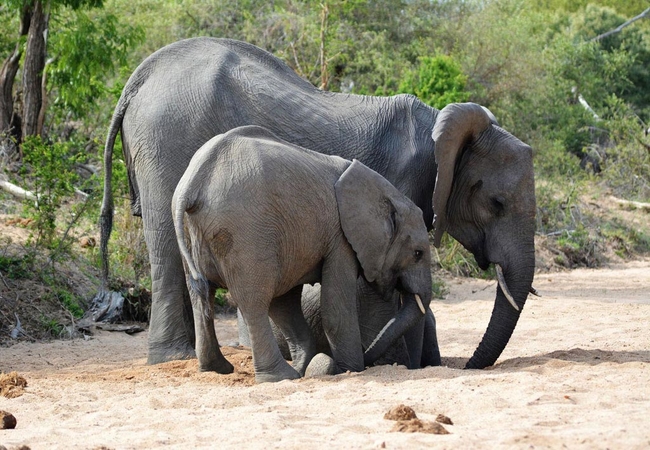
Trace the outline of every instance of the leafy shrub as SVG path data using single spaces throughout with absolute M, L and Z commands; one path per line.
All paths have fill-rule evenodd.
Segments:
M 0 271 L 4 273 L 9 279 L 21 279 L 30 278 L 33 274 L 32 270 L 33 266 L 33 254 L 28 253 L 22 256 L 18 256 L 0 255 Z
M 22 171 L 24 175 L 28 174 L 33 182 L 33 190 L 38 199 L 37 201 L 25 201 L 26 212 L 34 219 L 37 232 L 36 245 L 52 248 L 55 243 L 57 214 L 64 201 L 75 193 L 74 184 L 78 177 L 73 168 L 78 158 L 71 154 L 69 146 L 63 143 L 46 144 L 40 137 L 31 136 L 26 138 L 23 147 L 24 160 L 25 164 Z
M 630 106 L 620 99 L 614 96 L 610 96 L 607 103 L 608 109 L 606 124 L 613 144 L 606 152 L 603 175 L 608 185 L 612 187 L 616 194 L 623 197 L 645 201 L 650 200 L 650 139 L 644 136 L 642 130 L 642 125 Z
M 442 237 L 440 248 L 432 247 L 434 252 L 434 256 L 433 260 L 443 269 L 450 272 L 456 276 L 462 276 L 484 278 L 492 278 L 496 275 L 492 266 L 486 271 L 481 270 L 478 266 L 473 255 L 458 242 L 446 233 Z
M 451 56 L 439 55 L 434 57 L 420 57 L 417 70 L 408 71 L 399 85 L 398 93 L 408 93 L 416 95 L 423 102 L 435 108 L 440 109 L 450 103 L 467 101 L 471 95 L 465 89 L 467 78 L 462 72 L 459 64 Z

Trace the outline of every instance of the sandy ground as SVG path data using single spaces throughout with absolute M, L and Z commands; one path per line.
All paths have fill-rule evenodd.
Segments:
M 376 367 L 361 373 L 254 386 L 249 351 L 239 348 L 224 348 L 224 353 L 236 365 L 237 373 L 226 376 L 196 372 L 196 361 L 174 362 L 156 366 L 145 366 L 147 333 L 132 335 L 100 331 L 91 339 L 32 344 L 24 343 L 0 349 L 0 370 L 17 371 L 29 381 L 24 395 L 12 399 L 0 398 L 0 409 L 13 413 L 18 421 L 17 429 L 0 431 L 0 443 L 11 449 L 23 444 L 35 449 L 252 448 L 533 448 L 650 448 L 650 261 L 638 261 L 610 268 L 537 275 L 535 285 L 544 297 L 530 297 L 511 342 L 495 366 L 478 372 L 460 369 L 482 337 L 491 312 L 495 282 L 451 279 L 448 298 L 432 305 L 437 318 L 444 366 L 411 371 L 395 366 Z M 440 412 L 455 423 L 445 426 L 450 435 L 390 432 L 395 423 L 382 417 L 389 409 L 400 404 L 410 405 L 421 419 L 433 421 Z M 217 320 L 219 339 L 224 343 L 236 341 L 235 320 L 226 316 Z

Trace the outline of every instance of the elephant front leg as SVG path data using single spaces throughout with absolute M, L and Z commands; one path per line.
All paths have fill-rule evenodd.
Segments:
M 321 288 L 321 311 L 323 328 L 328 339 L 334 360 L 341 370 L 358 372 L 364 369 L 364 359 L 359 326 L 356 292 L 357 274 L 358 272 L 356 258 L 351 247 L 345 243 L 328 256 L 323 266 Z
M 301 306 L 302 285 L 299 285 L 283 295 L 272 300 L 269 310 L 269 315 L 275 324 L 279 327 L 287 342 L 290 352 L 294 368 L 304 377 L 305 371 L 312 358 L 316 355 L 316 343 L 309 326 L 303 314 Z
M 202 280 L 195 282 L 196 286 L 190 290 L 191 299 L 196 333 L 196 352 L 199 362 L 199 371 L 212 371 L 223 374 L 228 374 L 233 372 L 234 368 L 231 363 L 226 360 L 220 350 L 214 326 L 214 303 L 215 289 L 211 287 L 206 280 Z

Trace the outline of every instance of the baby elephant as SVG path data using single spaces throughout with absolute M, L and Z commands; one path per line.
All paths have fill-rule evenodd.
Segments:
M 321 282 L 321 310 L 323 327 L 339 370 L 360 371 L 379 357 L 397 339 L 423 317 L 431 299 L 430 255 L 428 237 L 421 210 L 381 176 L 361 163 L 310 151 L 284 141 L 265 129 L 257 126 L 245 126 L 212 138 L 197 151 L 176 188 L 172 203 L 174 224 L 190 291 L 196 330 L 196 350 L 201 370 L 231 373 L 234 368 L 222 355 L 215 335 L 213 301 L 216 287 L 228 288 L 249 329 L 257 383 L 301 377 L 316 351 L 316 345 L 301 309 L 302 284 Z M 363 355 L 357 312 L 356 283 L 360 272 L 389 302 L 395 288 L 403 294 L 404 306 L 382 331 Z M 287 337 L 293 361 L 293 369 L 283 358 L 272 332 L 269 315 Z

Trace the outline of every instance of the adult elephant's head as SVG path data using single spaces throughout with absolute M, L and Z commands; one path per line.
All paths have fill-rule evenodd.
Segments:
M 495 264 L 498 282 L 494 308 L 488 327 L 480 344 L 467 364 L 465 368 L 483 368 L 494 364 L 506 346 L 514 330 L 532 285 L 535 262 L 534 238 L 536 209 L 532 149 L 521 141 L 498 126 L 493 118 L 481 106 L 471 103 L 447 105 L 439 114 L 432 133 L 438 170 L 433 200 L 434 218 L 434 245 L 439 246 L 442 235 L 446 231 L 472 253 L 481 269 L 486 270 L 491 263 Z
M 374 363 L 403 334 L 422 320 L 431 300 L 431 258 L 427 231 L 421 210 L 382 176 L 355 160 L 342 175 L 335 185 L 341 227 L 347 240 L 355 252 L 364 277 L 387 301 L 392 301 L 395 288 L 402 294 L 403 306 L 395 317 L 386 324 L 374 341 L 366 350 L 364 358 L 366 366 Z

